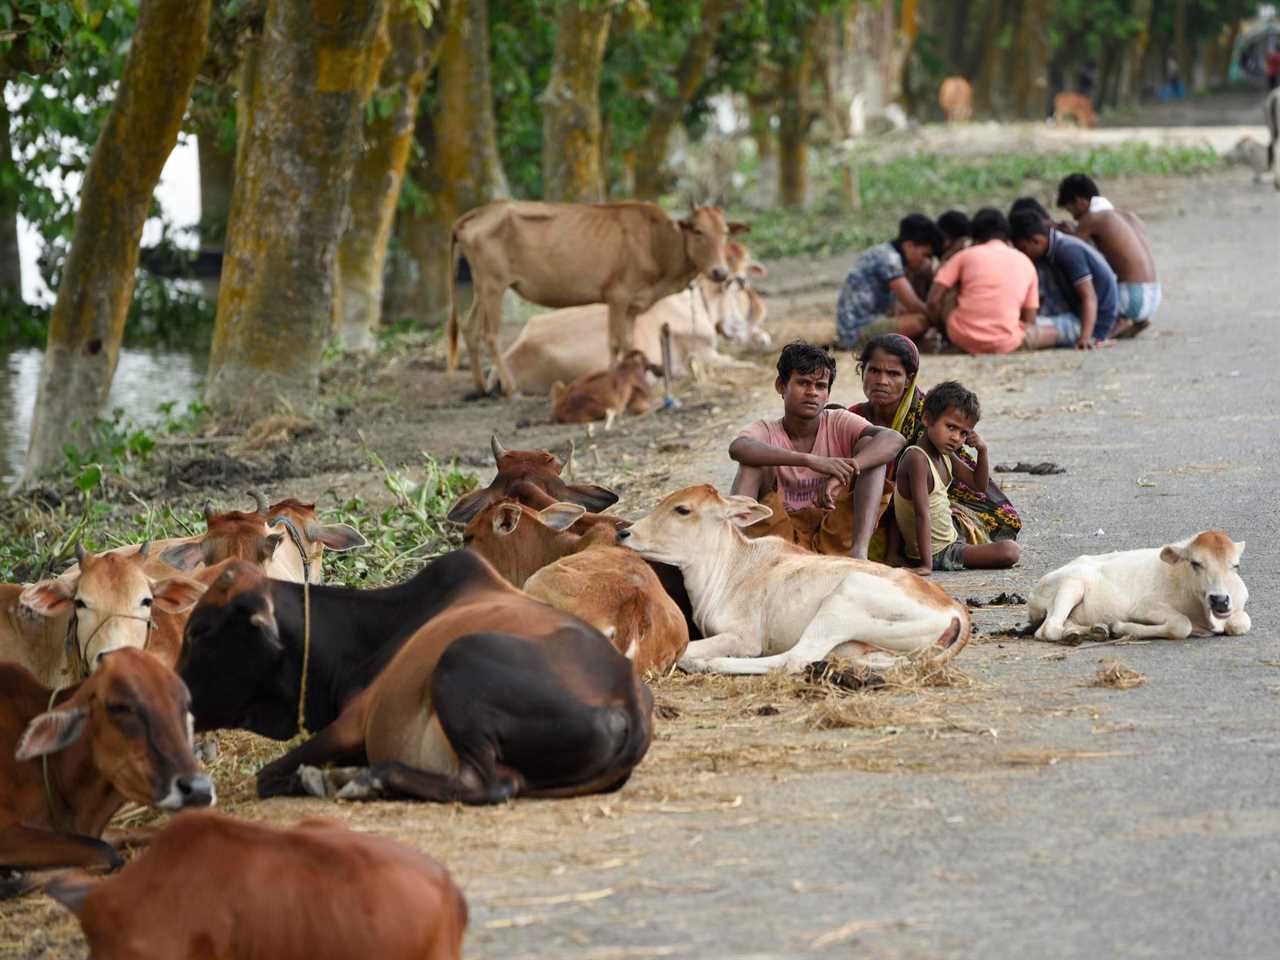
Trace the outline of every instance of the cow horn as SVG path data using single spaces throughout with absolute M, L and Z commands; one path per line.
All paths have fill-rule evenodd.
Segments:
M 83 562 L 87 553 L 87 552 L 82 542 L 77 541 L 74 546 L 76 557 L 78 562 Z
M 246 493 L 254 500 L 257 513 L 265 515 L 268 513 L 269 505 L 266 497 L 260 491 L 254 490 L 250 490 Z
M 143 541 L 140 545 L 137 554 L 139 558 L 145 559 L 148 551 L 151 545 L 151 540 L 149 539 Z
M 203 512 L 206 523 L 212 520 L 216 514 L 216 510 L 212 501 L 210 500 L 206 500 L 203 507 Z
M 563 469 L 563 473 L 566 478 L 570 480 L 574 480 L 575 464 L 574 460 L 576 449 L 575 442 L 571 436 L 569 443 L 569 447 Z
M 496 462 L 501 460 L 508 453 L 499 441 L 495 433 L 491 435 L 491 448 Z

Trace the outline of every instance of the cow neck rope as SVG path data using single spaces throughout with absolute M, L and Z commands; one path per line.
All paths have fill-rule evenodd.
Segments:
M 110 613 L 102 617 L 83 645 L 78 642 L 78 616 L 73 616 L 70 621 L 66 643 L 69 659 L 72 650 L 75 654 L 72 667 L 76 680 L 86 680 L 91 672 L 87 658 L 87 651 L 94 638 L 107 622 L 115 618 L 140 620 L 146 623 L 146 637 L 142 649 L 146 650 L 149 646 L 154 623 L 150 612 L 145 616 L 128 613 Z
M 289 517 L 278 514 L 275 521 L 282 523 L 300 554 L 303 570 L 303 620 L 304 638 L 297 717 L 297 734 L 302 735 L 308 732 L 305 723 L 305 706 L 311 642 L 310 630 L 309 575 L 311 563 L 299 530 Z

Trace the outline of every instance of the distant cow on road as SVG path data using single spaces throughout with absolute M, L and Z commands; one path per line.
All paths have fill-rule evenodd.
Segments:
M 945 78 L 939 87 L 939 103 L 943 110 L 948 123 L 965 122 L 972 120 L 972 89 L 970 84 L 964 77 L 956 75 Z
M 1097 118 L 1091 100 L 1085 95 L 1074 92 L 1061 92 L 1054 97 L 1053 119 L 1058 123 L 1064 123 L 1068 117 L 1072 118 L 1077 125 L 1082 128 L 1094 128 L 1097 124 Z
M 655 204 L 632 202 L 605 204 L 559 204 L 519 201 L 497 201 L 467 212 L 454 223 L 450 247 L 450 311 L 448 323 L 448 372 L 455 371 L 458 361 L 458 303 L 453 279 L 460 255 L 468 262 L 474 282 L 474 300 L 463 331 L 470 357 L 476 396 L 486 393 L 480 354 L 481 335 L 497 369 L 501 390 L 510 396 L 518 384 L 498 347 L 502 296 L 511 287 L 526 300 L 555 309 L 603 302 L 608 305 L 611 355 L 616 359 L 633 346 L 634 318 L 664 297 L 686 288 L 700 272 L 722 282 L 730 275 L 725 253 L 728 236 L 748 230 L 745 224 L 727 222 L 718 207 L 697 207 L 683 220 L 673 221 Z

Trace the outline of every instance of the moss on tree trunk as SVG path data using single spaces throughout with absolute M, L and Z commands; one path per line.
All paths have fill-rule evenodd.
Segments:
M 338 333 L 344 350 L 371 350 L 381 318 L 386 257 L 411 146 L 418 104 L 445 33 L 439 11 L 432 29 L 423 28 L 412 5 L 406 4 L 390 13 L 385 29 L 391 51 L 384 62 L 375 97 L 390 107 L 385 114 L 375 111 L 374 119 L 365 126 L 363 144 L 355 167 L 349 200 L 350 220 L 339 249 L 339 280 Z
M 18 244 L 17 221 L 18 198 L 16 188 L 18 173 L 13 160 L 10 135 L 10 116 L 4 97 L 6 84 L 0 84 L 0 181 L 10 186 L 0 192 L 0 298 L 15 302 L 20 301 L 22 293 L 22 275 Z
M 605 198 L 600 158 L 601 132 L 599 89 L 603 60 L 614 4 L 611 0 L 560 0 L 552 72 L 546 88 L 539 96 L 543 115 L 543 193 L 546 200 L 572 202 L 598 202 Z
M 374 42 L 385 9 L 382 0 L 271 0 L 257 48 L 245 61 L 236 173 L 206 395 L 207 402 L 219 412 L 248 420 L 281 409 L 307 410 L 313 404 L 326 340 L 334 326 L 337 249 L 346 223 L 351 174 L 360 141 L 364 107 L 386 50 Z
M 114 372 L 134 282 L 140 236 L 158 177 L 175 143 L 206 44 L 211 0 L 143 0 L 116 96 L 98 140 L 83 181 L 72 242 L 51 319 L 23 480 L 28 480 L 60 459 L 65 442 L 83 443 L 89 425 L 106 400 Z
M 809 101 L 813 57 L 807 42 L 792 62 L 782 65 L 779 76 L 779 117 L 778 140 L 779 176 L 779 201 L 784 207 L 797 208 L 805 206 L 808 198 L 808 134 L 813 116 Z

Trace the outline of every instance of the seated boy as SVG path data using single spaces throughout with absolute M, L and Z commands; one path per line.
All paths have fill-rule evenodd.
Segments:
M 777 488 L 788 513 L 812 506 L 830 509 L 840 488 L 852 487 L 853 528 L 850 556 L 865 559 L 879 513 L 886 466 L 905 445 L 902 436 L 892 429 L 873 426 L 865 419 L 844 409 L 825 409 L 836 372 L 836 360 L 818 346 L 800 340 L 785 346 L 778 360 L 775 387 L 785 406 L 780 420 L 762 420 L 749 424 L 730 445 L 729 456 L 740 465 L 731 492 L 759 500 Z
M 1091 349 L 1110 336 L 1117 316 L 1118 298 L 1115 274 L 1100 253 L 1087 243 L 1045 224 L 1042 218 L 1030 210 L 1022 210 L 1011 219 L 1012 243 L 1033 261 L 1047 261 L 1063 279 L 1062 290 L 1071 300 L 1071 312 L 1054 316 L 1038 316 L 1034 326 L 1027 330 L 1025 344 L 1028 348 L 1069 347 Z
M 976 395 L 953 380 L 935 386 L 925 397 L 923 418 L 926 430 L 921 445 L 908 447 L 897 464 L 893 503 L 895 523 L 890 525 L 887 549 L 890 565 L 903 565 L 902 551 L 914 565 L 914 572 L 925 577 L 933 570 L 992 569 L 1011 567 L 1018 561 L 1019 549 L 1014 540 L 1000 540 L 984 544 L 967 544 L 960 540 L 953 519 L 947 489 L 956 477 L 973 489 L 986 490 L 991 476 L 987 447 L 974 428 L 980 417 L 980 406 Z M 966 442 L 978 452 L 976 466 L 972 469 L 956 455 Z
M 841 349 L 853 349 L 863 340 L 887 332 L 897 332 L 910 337 L 920 336 L 928 327 L 923 318 L 926 306 L 907 275 L 918 273 L 928 267 L 933 257 L 942 250 L 942 233 L 928 217 L 918 213 L 909 215 L 900 221 L 897 239 L 864 250 L 854 263 L 839 294 L 836 312 L 837 343 Z

